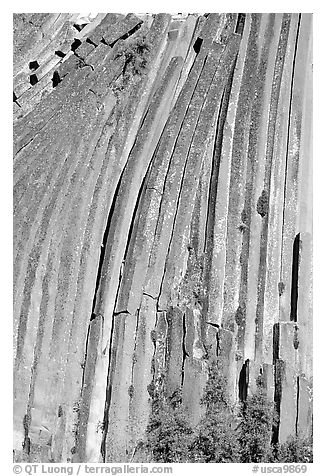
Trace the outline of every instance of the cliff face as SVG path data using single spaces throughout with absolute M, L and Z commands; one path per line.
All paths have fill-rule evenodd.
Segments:
M 228 393 L 234 403 L 255 391 L 255 379 L 261 372 L 270 398 L 275 400 L 280 417 L 274 437 L 283 443 L 290 434 L 310 434 L 312 418 L 312 109 L 312 15 L 294 14 L 126 15 L 99 14 L 82 28 L 74 14 L 15 14 L 14 21 L 14 403 L 15 459 L 25 461 L 129 461 L 137 442 L 143 438 L 150 412 L 152 392 L 162 379 L 169 394 L 181 386 L 190 421 L 196 425 L 201 415 L 200 399 L 206 382 L 208 358 L 218 356 L 228 380 Z

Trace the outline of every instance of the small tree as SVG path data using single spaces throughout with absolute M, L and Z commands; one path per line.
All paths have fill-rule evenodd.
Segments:
M 257 390 L 255 394 L 248 397 L 246 401 L 241 406 L 239 432 L 238 438 L 240 447 L 241 458 L 241 462 L 266 462 L 271 460 L 272 451 L 271 442 L 271 432 L 272 426 L 275 416 L 274 406 L 273 402 L 268 399 L 266 392 L 264 388 L 262 378 L 258 376 L 257 383 Z
M 313 458 L 312 449 L 312 438 L 289 438 L 285 445 L 271 445 L 272 428 L 275 423 L 276 415 L 273 402 L 268 399 L 261 375 L 257 380 L 257 389 L 255 394 L 247 398 L 236 411 L 230 403 L 227 392 L 227 381 L 223 374 L 217 361 L 212 361 L 209 366 L 208 377 L 201 403 L 205 408 L 205 413 L 194 431 L 189 424 L 183 404 L 181 390 L 175 391 L 170 397 L 166 397 L 162 389 L 158 391 L 153 383 L 151 390 L 151 395 L 153 399 L 152 410 L 146 434 L 146 440 L 142 445 L 142 451 L 149 462 L 175 463 L 188 462 L 202 463 L 255 462 L 290 462 L 299 463 L 312 462 Z
M 164 397 L 163 393 L 158 393 L 154 396 L 153 403 L 153 407 L 146 433 L 146 439 L 145 446 L 147 451 L 150 455 L 151 462 L 172 463 L 190 462 L 190 448 L 193 437 L 193 430 L 188 422 L 182 402 L 181 391 L 177 390 L 168 398 Z
M 227 380 L 221 375 L 218 364 L 215 361 L 210 364 L 208 378 L 201 403 L 206 409 L 205 414 L 198 426 L 197 433 L 192 446 L 192 457 L 195 462 L 214 462 L 218 463 L 235 462 L 239 462 L 239 450 L 236 437 L 236 419 L 228 399 L 226 388 Z

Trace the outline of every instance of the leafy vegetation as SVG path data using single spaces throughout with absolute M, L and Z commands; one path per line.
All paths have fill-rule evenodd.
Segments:
M 204 416 L 198 426 L 194 440 L 191 446 L 191 451 L 193 462 L 207 462 L 212 463 L 239 462 L 239 446 L 237 440 L 234 435 L 237 422 L 236 416 L 227 398 L 226 386 L 227 382 L 225 378 L 221 376 L 217 365 L 211 365 L 209 368 L 209 374 L 207 383 L 201 403 L 206 409 Z
M 312 462 L 312 439 L 290 438 L 284 445 L 273 445 L 271 441 L 273 425 L 278 422 L 273 402 L 269 400 L 261 377 L 257 378 L 257 389 L 255 394 L 248 397 L 246 401 L 235 407 L 230 402 L 227 395 L 227 381 L 220 370 L 218 363 L 214 361 L 209 365 L 207 382 L 201 402 L 205 410 L 203 417 L 195 428 L 191 427 L 182 400 L 182 394 L 180 389 L 176 391 L 168 398 L 161 389 L 160 393 L 152 388 L 153 408 L 146 434 L 146 441 L 141 444 L 146 450 L 150 462 L 192 462 L 196 463 L 259 462 Z
M 313 441 L 312 436 L 307 438 L 297 437 L 292 436 L 283 444 L 279 446 L 276 450 L 276 462 L 293 463 L 313 463 Z
M 187 420 L 186 414 L 183 406 L 180 391 L 176 390 L 170 398 L 165 398 L 163 394 L 159 394 L 155 396 L 153 404 L 153 410 L 147 430 L 147 439 L 145 446 L 153 461 L 158 462 L 173 462 L 177 463 L 182 462 L 191 462 L 189 454 L 189 449 L 193 436 L 193 431 Z
M 139 36 L 124 42 L 122 42 L 115 55 L 115 59 L 122 58 L 123 60 L 123 68 L 120 84 L 116 86 L 116 89 L 124 89 L 133 79 L 137 78 L 139 79 L 147 70 L 147 65 L 149 60 L 150 50 L 150 46 L 145 36 Z
M 188 245 L 188 251 L 189 255 L 188 257 L 187 270 L 181 285 L 180 295 L 180 299 L 182 299 L 184 305 L 191 305 L 195 306 L 199 304 L 201 307 L 205 298 L 205 290 L 203 284 L 204 260 L 204 255 L 197 256 L 195 251 L 192 246 Z
M 269 401 L 266 394 L 261 377 L 257 378 L 257 390 L 255 394 L 248 397 L 242 405 L 240 412 L 240 422 L 238 436 L 238 441 L 240 446 L 241 462 L 265 462 L 270 460 L 272 450 L 271 443 L 271 431 L 273 423 L 275 419 L 275 415 L 273 402 Z
M 257 202 L 257 212 L 263 217 L 265 217 L 268 211 L 268 195 L 266 191 L 267 190 L 263 190 Z

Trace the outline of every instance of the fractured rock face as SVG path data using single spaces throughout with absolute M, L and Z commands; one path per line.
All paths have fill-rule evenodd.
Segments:
M 48 14 L 14 14 L 14 408 L 15 460 L 30 462 L 132 462 L 139 442 L 144 438 L 156 390 L 163 388 L 167 395 L 181 394 L 191 425 L 196 426 L 203 412 L 201 404 L 210 358 L 219 359 L 231 402 L 238 404 L 256 391 L 256 377 L 261 374 L 269 398 L 274 399 L 279 418 L 272 438 L 282 443 L 291 435 L 310 435 L 312 422 L 312 199 L 311 187 L 312 25 L 311 14 L 118 14 Z

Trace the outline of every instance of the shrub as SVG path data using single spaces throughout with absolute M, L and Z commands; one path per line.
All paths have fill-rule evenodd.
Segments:
M 192 458 L 194 462 L 209 462 L 213 463 L 234 462 L 239 462 L 239 450 L 236 435 L 236 417 L 230 404 L 227 397 L 226 385 L 227 383 L 226 378 L 222 376 L 218 366 L 216 362 L 212 362 L 209 367 L 209 371 L 208 378 L 201 403 L 206 409 L 205 414 L 198 425 L 195 437 L 191 448 Z
M 221 407 L 226 408 L 228 407 L 229 403 L 226 390 L 227 380 L 221 373 L 216 361 L 214 361 L 209 365 L 208 372 L 208 379 L 205 387 L 203 396 L 201 402 L 201 404 L 206 406 L 206 413 L 212 411 L 210 410 L 215 409 L 216 404 L 221 410 Z
M 234 427 L 235 419 L 231 412 L 224 411 L 217 411 L 215 414 L 211 413 L 205 416 L 203 420 L 200 422 L 191 450 L 192 458 L 193 462 L 208 463 L 218 463 L 239 462 L 239 447 Z
M 128 394 L 131 399 L 133 398 L 134 392 L 134 386 L 132 385 L 130 385 L 128 389 Z
M 285 289 L 285 285 L 284 282 L 279 282 L 278 285 L 279 296 L 283 296 L 281 295 L 283 294 Z
M 187 306 L 194 306 L 198 304 L 202 306 L 205 299 L 205 291 L 203 282 L 204 266 L 204 255 L 198 256 L 197 255 L 193 248 L 189 244 L 188 248 L 189 254 L 187 265 L 187 269 L 180 287 L 180 296 L 182 296 L 183 304 Z
M 131 39 L 127 42 L 122 42 L 118 49 L 114 59 L 123 58 L 124 63 L 123 67 L 122 76 L 122 85 L 116 88 L 123 89 L 130 82 L 132 78 L 137 77 L 141 77 L 147 70 L 147 64 L 149 60 L 150 50 L 150 46 L 145 36 L 139 36 L 134 39 Z
M 287 463 L 313 463 L 313 442 L 312 437 L 303 438 L 301 437 L 294 437 L 292 436 L 283 444 L 279 446 L 277 453 L 277 461 Z
M 153 409 L 146 432 L 146 440 L 145 444 L 146 450 L 150 453 L 152 462 L 173 463 L 190 462 L 190 447 L 193 436 L 193 431 L 187 419 L 183 405 L 180 391 L 176 391 L 171 397 L 165 398 L 162 393 L 155 396 L 153 403 Z
M 263 384 L 262 377 L 257 378 L 257 390 L 255 394 L 249 397 L 242 405 L 240 413 L 240 421 L 238 439 L 240 447 L 241 461 L 245 463 L 252 462 L 265 462 L 270 460 L 272 451 L 271 440 L 271 431 L 273 423 L 276 417 L 273 402 L 268 399 Z
M 200 404 L 205 407 L 205 412 L 196 428 L 192 428 L 188 421 L 182 401 L 181 390 L 177 390 L 168 398 L 152 384 L 152 412 L 146 433 L 146 441 L 141 443 L 149 462 L 176 463 L 186 462 L 203 463 L 226 463 L 231 462 L 254 463 L 262 462 L 291 463 L 305 463 L 313 461 L 312 438 L 291 437 L 284 445 L 273 445 L 271 441 L 273 425 L 278 421 L 273 401 L 269 400 L 260 375 L 257 380 L 257 389 L 255 394 L 247 398 L 237 410 L 229 402 L 227 391 L 227 380 L 221 371 L 220 366 L 216 361 L 211 361 L 208 368 L 208 378 Z
M 262 216 L 260 217 L 264 217 L 267 215 L 268 209 L 268 195 L 266 191 L 267 190 L 263 190 L 257 202 L 257 212 Z

